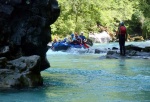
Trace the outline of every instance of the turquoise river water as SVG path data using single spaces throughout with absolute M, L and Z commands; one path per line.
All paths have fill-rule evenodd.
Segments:
M 107 53 L 96 54 L 92 53 L 88 53 L 84 50 L 74 50 L 76 49 L 66 52 L 54 52 L 50 50 L 47 53 L 47 57 L 51 65 L 51 67 L 41 72 L 42 76 L 44 80 L 44 85 L 45 86 L 31 89 L 11 90 L 1 90 L 0 95 L 0 102 L 150 102 L 150 60 L 146 59 L 123 59 L 125 58 L 117 59 L 104 59 L 99 58 L 103 56 Z M 106 50 L 106 46 L 111 47 L 115 46 L 118 47 L 118 43 L 111 43 L 107 44 L 96 44 L 90 49 L 100 48 Z M 143 47 L 145 45 L 150 44 L 150 42 L 145 42 L 143 43 L 133 43 Z M 126 44 L 131 44 L 130 42 Z

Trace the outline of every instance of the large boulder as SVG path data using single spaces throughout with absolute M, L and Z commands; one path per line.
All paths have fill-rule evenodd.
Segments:
M 34 55 L 33 56 L 25 57 L 21 57 L 17 59 L 10 61 L 6 61 L 8 60 L 4 57 L 0 58 L 0 87 L 6 88 L 13 87 L 17 88 L 28 87 L 33 87 L 38 86 L 43 84 L 43 80 L 40 73 L 40 66 L 41 62 L 40 60 L 40 56 Z
M 138 51 L 142 51 L 144 48 L 137 46 L 130 44 L 132 45 L 129 45 L 125 46 L 126 50 L 131 50 Z
M 95 43 L 109 43 L 112 39 L 110 35 L 105 31 L 104 31 L 100 33 L 89 33 L 89 39 L 90 39 Z
M 0 0 L 0 87 L 31 87 L 42 84 L 42 79 L 40 73 L 43 70 L 50 67 L 50 65 L 46 57 L 46 53 L 48 49 L 47 45 L 51 40 L 51 30 L 50 25 L 54 23 L 57 19 L 60 13 L 60 8 L 59 8 L 57 0 Z M 36 55 L 37 56 L 32 56 L 32 55 Z M 31 56 L 33 57 L 28 57 Z
M 57 0 L 0 0 L 0 49 L 0 57 L 5 57 L 9 60 L 10 60 L 21 57 L 22 56 L 39 55 L 41 57 L 41 61 L 40 70 L 43 70 L 51 66 L 49 64 L 46 59 L 46 55 L 47 49 L 48 51 L 47 45 L 51 40 L 51 32 L 50 25 L 55 22 L 58 17 L 60 13 L 60 7 L 59 9 Z M 7 50 L 7 51 L 4 50 L 8 49 Z

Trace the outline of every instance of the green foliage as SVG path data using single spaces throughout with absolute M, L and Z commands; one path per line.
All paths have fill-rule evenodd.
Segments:
M 143 13 L 144 17 L 145 18 L 141 21 L 143 21 L 142 30 L 143 30 L 142 34 L 145 39 L 146 39 L 150 38 L 150 12 L 149 14 L 150 10 L 150 0 L 138 0 L 139 2 L 138 9 Z
M 129 30 L 128 31 L 130 34 L 136 32 L 138 28 L 139 29 L 148 30 L 145 32 L 149 32 L 149 21 L 147 18 L 144 22 L 145 17 L 149 18 L 150 14 L 145 12 L 147 11 L 146 10 L 150 11 L 150 4 L 149 0 L 58 0 L 59 6 L 60 4 L 61 12 L 60 16 L 58 19 L 53 25 L 51 25 L 52 30 L 52 34 L 56 34 L 60 35 L 65 36 L 74 32 L 78 32 L 79 33 L 82 31 L 84 31 L 87 35 L 89 31 L 94 31 L 94 32 L 98 31 L 96 24 L 98 22 L 100 22 L 101 25 L 108 28 L 111 31 L 113 31 L 117 29 L 118 27 L 118 23 L 121 21 L 125 21 L 125 25 L 127 26 Z
M 150 38 L 150 18 L 146 18 L 143 24 L 143 33 L 142 33 L 144 38 L 146 39 Z
M 143 34 L 142 33 L 142 28 L 144 17 L 141 11 L 135 11 L 132 16 L 130 21 L 128 21 L 128 31 L 131 33 L 135 33 L 139 35 Z
M 150 0 L 139 0 L 140 5 L 139 3 L 139 8 L 143 13 L 145 17 L 150 17 L 150 14 L 147 12 L 150 12 Z

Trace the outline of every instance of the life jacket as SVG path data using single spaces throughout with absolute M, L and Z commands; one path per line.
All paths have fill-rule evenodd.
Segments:
M 126 27 L 124 26 L 120 26 L 120 32 L 118 32 L 122 35 L 125 35 L 126 33 Z

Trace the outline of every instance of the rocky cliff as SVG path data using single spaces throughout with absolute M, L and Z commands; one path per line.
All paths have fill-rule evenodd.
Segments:
M 40 64 L 38 62 L 38 66 L 37 71 L 33 70 L 37 73 L 49 67 L 50 67 L 50 65 L 46 58 L 47 47 L 47 43 L 50 42 L 51 38 L 51 34 L 50 25 L 54 23 L 57 19 L 60 13 L 60 8 L 59 8 L 57 0 L 0 0 L 0 51 L 0 58 L 4 59 L 8 59 L 6 63 L 12 62 L 10 61 L 15 60 L 23 56 L 29 58 L 33 55 L 37 55 L 39 56 Z M 1 75 L 3 69 L 8 69 L 7 65 L 6 64 L 5 68 L 0 65 Z M 18 61 L 14 63 L 18 63 L 23 64 Z M 25 69 L 28 70 L 28 67 Z M 16 64 L 12 64 L 13 66 Z M 31 73 L 35 73 L 33 72 L 31 71 Z M 41 80 L 40 78 L 40 82 L 41 84 Z

